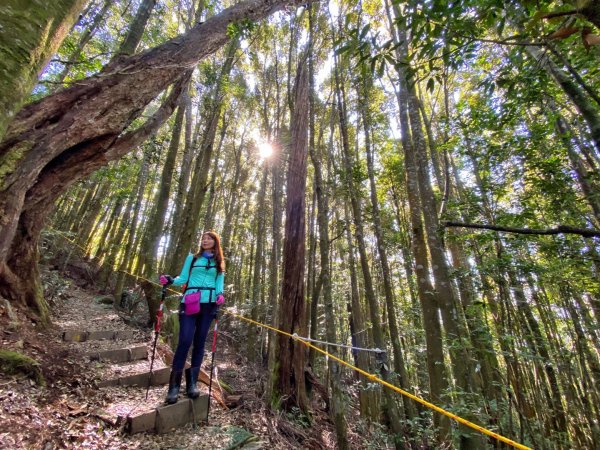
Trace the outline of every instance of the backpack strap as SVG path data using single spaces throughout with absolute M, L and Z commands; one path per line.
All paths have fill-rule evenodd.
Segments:
M 195 255 L 192 260 L 188 274 L 188 281 L 183 285 L 184 293 L 186 289 L 187 291 L 187 287 L 189 283 L 192 269 L 193 269 L 195 261 L 197 260 L 197 257 Z

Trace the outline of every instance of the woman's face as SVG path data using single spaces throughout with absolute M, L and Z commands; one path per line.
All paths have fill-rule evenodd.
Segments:
M 203 251 L 204 250 L 214 250 L 215 244 L 215 240 L 208 234 L 204 234 L 202 237 L 201 243 Z

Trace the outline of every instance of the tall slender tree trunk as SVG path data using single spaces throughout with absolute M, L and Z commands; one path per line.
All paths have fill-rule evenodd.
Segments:
M 105 18 L 110 7 L 114 1 L 112 0 L 105 0 L 102 8 L 94 17 L 92 22 L 82 34 L 75 49 L 69 56 L 56 80 L 56 88 L 58 89 L 65 79 L 74 63 L 76 63 L 80 57 L 83 50 L 87 44 L 94 36 L 98 28 Z
M 225 87 L 233 66 L 235 54 L 239 47 L 239 38 L 229 43 L 219 77 L 212 94 L 205 104 L 206 117 L 208 125 L 204 133 L 199 153 L 197 157 L 190 187 L 185 204 L 185 213 L 178 238 L 175 254 L 180 258 L 188 253 L 194 245 L 194 240 L 197 234 L 201 211 L 206 191 L 210 165 L 212 160 L 218 126 L 221 119 L 226 92 Z
M 170 237 L 165 264 L 165 269 L 172 272 L 178 268 L 176 266 L 180 263 L 181 256 L 176 254 L 177 241 L 181 232 L 181 228 L 185 214 L 185 204 L 186 196 L 190 179 L 190 175 L 193 165 L 194 147 L 192 137 L 192 105 L 189 90 L 184 91 L 182 100 L 185 104 L 185 145 L 181 163 L 181 170 L 177 185 L 177 190 L 175 198 L 172 224 L 170 230 Z M 199 121 L 197 125 L 195 134 L 199 133 Z
M 93 235 L 93 230 L 98 218 L 102 211 L 102 207 L 110 188 L 110 183 L 106 180 L 101 182 L 89 204 L 88 208 L 82 216 L 77 231 L 77 239 L 86 249 L 86 254 L 90 254 L 90 249 L 87 245 L 91 236 Z
M 404 74 L 404 78 L 401 82 L 403 88 L 408 90 L 408 112 L 410 120 L 412 140 L 412 147 L 417 165 L 417 176 L 419 187 L 419 192 L 431 261 L 435 282 L 436 291 L 450 352 L 453 372 L 457 384 L 466 395 L 471 396 L 477 392 L 474 374 L 474 362 L 471 356 L 463 316 L 459 310 L 454 288 L 450 276 L 449 266 L 445 254 L 445 248 L 441 238 L 441 229 L 439 224 L 437 203 L 432 188 L 429 173 L 429 164 L 416 91 L 413 81 Z M 481 436 L 462 426 L 460 440 L 462 449 L 476 449 L 483 447 L 483 441 Z M 402 45 L 398 48 L 402 52 L 406 51 L 406 46 Z M 407 58 L 408 54 L 403 52 L 402 57 Z
M 112 275 L 115 269 L 115 265 L 119 251 L 127 230 L 127 224 L 133 208 L 135 199 L 134 195 L 130 195 L 122 214 L 119 213 L 117 229 L 115 233 L 113 233 L 106 250 L 107 255 L 99 275 L 98 276 L 100 284 L 104 285 L 104 289 L 107 289 Z M 120 298 L 115 298 L 115 304 L 120 305 Z
M 431 398 L 433 402 L 444 403 L 444 397 L 449 387 L 449 383 L 444 360 L 441 326 L 439 319 L 438 300 L 430 276 L 430 266 L 421 215 L 422 211 L 417 170 L 417 164 L 414 154 L 408 110 L 408 89 L 405 72 L 398 66 L 398 73 L 400 81 L 400 87 L 397 94 L 399 108 L 401 131 L 401 141 L 404 152 L 404 161 L 406 173 L 406 182 L 412 231 L 412 239 L 415 262 L 415 272 L 423 316 L 423 322 L 427 347 L 427 360 Z M 450 441 L 450 422 L 445 416 L 434 415 L 434 423 L 438 430 L 438 442 L 443 443 Z M 407 38 L 406 31 L 400 26 L 396 29 L 389 15 L 395 41 L 403 46 L 402 55 L 398 49 L 399 58 L 407 52 Z M 398 9 L 394 9 L 394 15 L 400 18 Z
M 219 152 L 213 157 L 213 160 L 210 179 L 208 183 L 209 187 L 209 193 L 206 204 L 206 209 L 204 215 L 203 226 L 203 230 L 209 230 L 213 229 L 217 198 L 217 176 L 220 170 L 218 163 L 219 159 Z M 223 125 L 221 132 L 221 142 L 223 142 L 227 127 Z
M 174 123 L 170 142 L 163 166 L 157 193 L 152 204 L 153 209 L 149 214 L 149 218 L 140 256 L 144 262 L 144 268 L 143 275 L 146 280 L 154 280 L 158 275 L 159 269 L 157 260 L 164 229 L 176 160 L 179 149 L 185 111 L 185 94 L 182 93 Z M 144 292 L 148 309 L 149 324 L 153 323 L 160 303 L 155 285 L 149 281 L 142 280 L 141 284 Z M 188 78 L 192 77 L 192 71 L 188 71 Z M 188 90 L 188 81 L 183 90 Z
M 555 125 L 557 131 L 562 141 L 565 148 L 578 182 L 586 200 L 591 207 L 596 224 L 596 226 L 600 226 L 600 193 L 597 187 L 593 186 L 589 176 L 593 171 L 588 171 L 582 159 L 573 146 L 568 126 L 564 119 L 560 116 L 556 118 Z
M 347 244 L 347 248 L 346 252 L 348 256 L 347 264 L 350 277 L 350 291 L 348 294 L 349 300 L 347 308 L 349 317 L 352 346 L 363 348 L 368 348 L 371 344 L 368 338 L 367 322 L 364 317 L 359 290 L 357 267 L 355 252 L 355 247 L 349 225 L 347 226 L 345 232 Z M 380 414 L 376 390 L 369 389 L 369 380 L 360 373 L 357 377 L 360 383 L 359 390 L 359 398 L 361 415 L 371 421 L 378 421 Z M 355 364 L 361 369 L 367 372 L 371 372 L 372 368 L 370 367 L 369 354 L 361 351 L 353 351 L 352 353 L 355 360 Z M 346 221 L 351 222 L 351 214 L 346 203 L 344 206 L 344 216 Z
M 355 228 L 355 238 L 359 253 L 367 302 L 369 309 L 374 342 L 376 347 L 382 350 L 386 348 L 381 322 L 381 316 L 373 284 L 367 255 L 362 214 L 362 207 L 360 203 L 360 194 L 352 177 L 354 168 L 348 135 L 344 88 L 343 84 L 340 79 L 338 63 L 336 59 L 334 69 L 336 84 L 336 100 L 342 140 L 342 153 L 345 175 L 345 180 L 352 211 L 352 215 Z M 398 409 L 392 393 L 385 388 L 383 392 L 384 401 L 383 408 L 391 430 L 396 436 L 396 444 L 400 446 L 399 437 L 402 431 Z M 385 361 L 379 361 L 379 369 L 383 379 L 389 382 L 389 373 Z M 379 356 L 385 357 L 385 354 Z
M 322 155 L 318 154 L 315 145 L 315 102 L 316 98 L 314 65 L 316 56 L 314 50 L 314 14 L 318 12 L 318 6 L 311 6 L 309 10 L 309 97 L 310 137 L 309 153 L 314 169 L 315 196 L 318 205 L 317 216 L 319 242 L 320 264 L 319 282 L 322 286 L 323 298 L 326 320 L 326 337 L 328 342 L 338 342 L 337 327 L 334 310 L 330 266 L 329 211 L 328 193 L 326 192 L 323 177 Z M 341 386 L 342 368 L 332 357 L 327 359 L 329 385 L 331 392 L 331 410 L 330 415 L 335 425 L 337 440 L 337 448 L 345 450 L 350 448 L 347 433 L 347 425 L 345 415 L 345 403 Z M 335 357 L 339 354 L 335 346 L 328 349 Z M 312 320 L 311 327 L 311 338 L 313 329 L 316 328 L 316 320 Z M 317 304 L 318 294 L 311 300 Z
M 251 311 L 251 320 L 258 320 L 259 304 L 261 300 L 262 285 L 261 280 L 261 272 L 266 265 L 264 261 L 264 251 L 266 224 L 266 193 L 268 181 L 268 166 L 265 161 L 262 168 L 263 172 L 257 200 L 257 207 L 255 216 L 256 224 L 256 249 L 254 261 L 252 284 Z M 247 355 L 250 361 L 255 361 L 258 355 L 257 336 L 258 331 L 254 325 L 248 326 L 247 339 Z
M 226 251 L 230 250 L 231 244 L 231 238 L 234 228 L 233 220 L 238 217 L 243 202 L 239 199 L 237 194 L 242 191 L 244 186 L 248 179 L 249 172 L 246 168 L 242 168 L 242 152 L 245 144 L 243 138 L 235 156 L 235 172 L 232 183 L 228 201 L 226 203 L 224 225 L 225 223 L 225 228 L 221 237 L 221 242 L 224 250 Z
M 549 405 L 551 406 L 549 413 L 551 420 L 551 424 L 558 433 L 563 432 L 566 428 L 567 421 L 565 411 L 562 402 L 562 396 L 559 383 L 553 365 L 554 361 L 550 357 L 546 341 L 543 335 L 538 322 L 533 313 L 525 296 L 522 285 L 513 271 L 509 269 L 509 278 L 511 282 L 511 289 L 514 293 L 518 309 L 523 316 L 525 324 L 524 330 L 530 334 L 534 344 L 533 348 L 545 362 L 542 369 L 545 373 L 547 378 L 547 382 L 544 387 L 552 392 L 548 394 Z
M 103 230 L 99 240 L 101 244 L 96 250 L 94 254 L 94 258 L 98 260 L 102 260 L 109 251 L 109 245 L 106 244 L 110 242 L 109 237 L 113 234 L 116 227 L 124 205 L 124 197 L 118 197 L 115 201 L 111 209 L 110 216 L 106 225 Z
M 117 53 L 117 56 L 124 55 L 131 55 L 135 53 L 140 42 L 147 23 L 156 4 L 156 0 L 143 0 L 137 11 L 133 21 L 130 26 L 128 32 Z
M 320 269 L 319 281 L 322 286 L 323 298 L 326 320 L 326 337 L 328 342 L 338 342 L 333 302 L 330 268 L 330 253 L 329 226 L 329 205 L 322 175 L 323 171 L 319 155 L 317 155 L 315 147 L 311 147 L 310 155 L 315 171 L 315 184 L 318 206 L 317 218 L 319 235 Z M 332 409 L 330 414 L 335 425 L 337 438 L 337 448 L 344 449 L 350 448 L 347 435 L 347 426 L 344 412 L 345 408 L 341 386 L 341 368 L 337 362 L 332 359 L 328 359 L 328 366 L 330 385 L 332 396 Z M 332 347 L 328 350 L 334 355 L 339 356 L 336 347 Z
M 125 247 L 120 265 L 114 292 L 115 301 L 120 302 L 127 275 L 123 272 L 128 271 L 131 261 L 131 257 L 134 248 L 136 236 L 142 232 L 139 228 L 140 212 L 149 175 L 150 161 L 150 156 L 149 151 L 145 151 L 138 179 L 138 183 L 136 195 L 136 199 L 131 218 L 128 224 L 129 231 L 127 243 Z
M 424 313 L 420 304 L 420 292 L 415 281 L 415 270 L 413 267 L 413 260 L 417 260 L 413 253 L 410 241 L 412 237 L 410 231 L 410 218 L 405 218 L 401 217 L 401 210 L 395 184 L 392 188 L 392 197 L 395 208 L 396 220 L 405 241 L 402 245 L 402 253 L 403 265 L 407 280 L 410 296 L 410 322 L 413 327 L 415 336 L 411 343 L 414 347 L 421 346 L 427 346 L 428 350 L 426 356 L 421 353 L 417 355 L 418 364 L 415 370 L 419 385 L 423 389 L 430 389 L 428 360 L 430 360 L 429 349 L 427 342 L 425 338 L 426 332 L 423 322 Z M 435 298 L 433 297 L 429 308 L 435 310 Z M 417 410 L 420 414 L 423 408 L 420 404 L 416 404 Z M 423 292 L 424 295 L 433 295 L 433 291 Z M 424 238 L 422 235 L 419 240 L 424 243 Z M 441 328 L 438 321 L 438 330 L 442 329 Z M 411 215 L 409 204 L 409 215 Z M 424 256 L 419 256 L 419 260 L 423 257 Z
M 279 274 L 280 273 L 281 249 L 282 207 L 282 184 L 283 180 L 281 166 L 282 155 L 280 154 L 283 150 L 280 144 L 280 139 L 278 134 L 274 148 L 274 152 L 271 163 L 272 189 L 271 195 L 272 209 L 271 238 L 272 244 L 270 259 L 270 266 L 269 271 L 270 275 L 269 290 L 269 310 L 272 322 L 276 324 L 279 314 L 279 303 L 281 286 Z M 274 373 L 278 357 L 275 337 L 271 336 L 269 342 L 268 368 L 270 373 Z M 272 382 L 268 384 L 268 398 L 272 398 L 274 386 Z
M 307 327 L 310 339 L 317 339 L 319 330 L 318 323 L 318 312 L 319 298 L 321 294 L 322 282 L 321 277 L 317 275 L 317 255 L 316 218 L 317 210 L 316 187 L 313 182 L 312 199 L 308 214 L 308 246 L 306 288 L 308 301 Z M 309 132 L 309 155 L 314 149 L 314 139 L 313 135 L 314 129 L 314 121 L 311 107 L 309 118 L 310 125 Z M 308 364 L 313 368 L 317 352 L 310 347 L 308 355 Z
M 278 321 L 279 329 L 291 334 L 296 333 L 304 337 L 307 331 L 303 328 L 305 309 L 304 290 L 305 226 L 305 195 L 306 185 L 308 125 L 308 71 L 305 67 L 306 60 L 299 62 L 295 85 L 294 111 L 292 117 L 290 162 L 288 171 L 285 238 L 283 254 L 282 297 Z M 289 338 L 280 336 L 276 343 L 279 364 L 272 376 L 276 378 L 274 393 L 276 399 L 285 409 L 296 406 L 306 413 L 309 407 L 305 384 L 305 346 Z
M 399 377 L 399 384 L 402 389 L 409 389 L 404 357 L 399 339 L 400 333 L 398 328 L 396 307 L 392 284 L 392 278 L 380 216 L 380 208 L 375 181 L 374 166 L 374 150 L 371 143 L 371 116 L 369 110 L 369 105 L 359 101 L 359 108 L 362 114 L 365 137 L 365 147 L 367 159 L 367 168 L 369 181 L 373 223 L 377 245 L 377 249 L 382 269 L 384 294 L 387 313 L 390 339 L 393 351 L 395 370 Z M 404 398 L 404 412 L 407 420 L 412 420 L 415 416 L 414 401 Z M 364 92 L 358 97 L 369 100 L 369 85 L 364 87 Z M 368 83 L 366 71 L 362 70 L 365 85 Z
M 494 279 L 498 289 L 498 296 L 494 293 L 485 276 L 482 277 L 484 292 L 496 329 L 499 343 L 506 366 L 507 380 L 512 387 L 514 398 L 510 395 L 509 400 L 514 402 L 517 407 L 517 413 L 522 424 L 521 433 L 523 433 L 528 420 L 535 414 L 534 408 L 523 387 L 526 376 L 518 358 L 513 344 L 512 333 L 510 310 L 510 285 L 507 281 L 509 277 L 503 267 L 499 267 Z M 472 154 L 471 161 L 473 165 L 473 170 L 478 188 L 482 194 L 484 206 L 484 211 L 488 212 L 487 219 L 493 222 L 493 218 L 488 214 L 491 209 L 487 198 L 488 194 L 483 184 L 478 162 Z M 498 260 L 501 260 L 504 249 L 500 240 L 496 239 L 495 244 Z M 476 255 L 476 261 L 479 266 L 483 265 L 482 255 Z
M 572 79 L 545 54 L 537 47 L 530 46 L 526 46 L 525 50 L 556 82 L 562 89 L 569 98 L 589 127 L 589 132 L 597 151 L 600 151 L 600 113 L 586 94 Z

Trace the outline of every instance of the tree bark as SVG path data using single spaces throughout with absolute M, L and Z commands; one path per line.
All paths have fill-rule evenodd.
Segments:
M 422 218 L 422 212 L 417 171 L 417 165 L 414 154 L 408 111 L 408 91 L 405 72 L 399 66 L 397 70 L 401 84 L 397 94 L 401 129 L 401 142 L 404 153 L 407 195 L 409 204 L 412 233 L 413 252 L 415 260 L 415 273 L 417 281 L 417 285 L 423 316 L 423 322 L 427 347 L 427 364 L 429 376 L 430 392 L 432 401 L 442 403 L 449 386 L 447 371 L 444 357 L 442 336 L 437 295 L 434 290 L 430 275 L 430 265 L 428 257 Z M 451 439 L 450 421 L 444 416 L 434 415 L 433 420 L 438 432 L 438 442 L 441 444 Z M 406 31 L 403 23 L 397 29 L 389 14 L 391 28 L 395 41 L 404 47 L 408 46 Z M 396 18 L 401 17 L 398 8 L 392 6 Z M 397 49 L 399 58 L 406 54 L 408 48 L 403 48 L 402 53 Z
M 262 168 L 263 172 L 257 200 L 257 207 L 255 216 L 256 224 L 256 249 L 254 261 L 252 284 L 251 309 L 251 320 L 258 320 L 258 313 L 262 290 L 260 277 L 262 270 L 265 265 L 264 258 L 264 250 L 266 223 L 266 214 L 265 207 L 266 193 L 268 181 L 268 167 L 265 161 Z M 255 361 L 258 355 L 257 340 L 257 329 L 252 325 L 248 327 L 246 354 L 250 361 Z
M 176 254 L 177 238 L 181 232 L 181 227 L 184 219 L 186 194 L 190 180 L 190 175 L 193 165 L 192 163 L 194 154 L 192 134 L 192 104 L 188 89 L 184 94 L 182 101 L 186 103 L 185 132 L 185 145 L 181 163 L 181 170 L 177 185 L 177 192 L 175 197 L 173 217 L 170 229 L 170 239 L 164 266 L 167 271 L 177 270 L 177 264 L 180 264 L 180 256 Z M 194 132 L 197 136 L 200 120 Z
M 4 54 L 0 61 L 0 76 L 2 81 L 0 85 L 0 142 L 4 138 L 7 128 L 32 91 L 38 76 L 56 51 L 77 20 L 87 0 L 32 0 L 25 2 L 21 0 L 4 0 L 0 6 L 0 53 Z M 3 185 L 3 175 L 0 169 L 0 186 Z M 5 164 L 0 152 L 0 163 Z
M 208 183 L 208 197 L 206 203 L 206 208 L 204 213 L 203 230 L 212 230 L 214 226 L 214 222 L 215 208 L 217 200 L 217 176 L 221 169 L 218 164 L 220 151 L 216 151 L 218 153 L 214 156 L 212 164 L 210 179 Z M 226 123 L 227 119 L 224 117 L 224 125 L 221 130 L 221 143 L 218 150 L 222 147 L 222 143 L 224 140 L 227 129 Z
M 301 336 L 306 336 L 306 330 L 302 328 L 305 312 L 304 288 L 305 256 L 305 198 L 307 165 L 308 115 L 308 72 L 305 66 L 306 61 L 302 59 L 298 66 L 295 84 L 294 113 L 292 117 L 290 163 L 288 171 L 285 237 L 283 254 L 282 297 L 278 323 L 280 329 L 290 334 L 297 333 Z M 279 366 L 273 375 L 276 379 L 274 394 L 285 409 L 295 406 L 306 413 L 309 407 L 305 384 L 305 346 L 286 337 L 278 337 L 277 353 L 279 357 Z
M 481 306 L 483 302 L 476 303 L 475 273 L 471 270 L 468 260 L 469 256 L 462 245 L 455 241 L 450 241 L 449 245 L 454 267 L 458 275 L 457 280 L 459 287 L 460 297 L 474 351 L 481 366 L 481 380 L 487 405 L 491 423 L 503 423 L 499 420 L 502 410 L 501 406 L 506 400 L 501 388 L 502 382 L 500 367 L 493 345 L 493 338 L 485 318 L 485 309 Z M 464 189 L 455 171 L 455 179 L 453 184 L 448 179 L 451 192 L 458 202 L 464 201 Z M 486 285 L 487 281 L 482 278 L 482 284 Z
M 242 152 L 245 144 L 243 136 L 240 144 L 237 148 L 234 146 L 235 169 L 230 191 L 224 207 L 225 211 L 225 218 L 224 222 L 225 226 L 221 238 L 222 248 L 229 254 L 231 237 L 233 230 L 233 220 L 238 214 L 241 202 L 239 199 L 237 194 L 243 190 L 243 186 L 248 181 L 249 172 L 246 168 L 242 168 Z
M 368 327 L 364 316 L 359 289 L 357 267 L 355 252 L 355 248 L 349 226 L 345 226 L 345 233 L 347 247 L 346 254 L 348 259 L 347 263 L 350 280 L 350 292 L 346 294 L 348 298 L 347 307 L 352 346 L 363 348 L 367 348 L 373 343 L 369 338 L 370 327 Z M 379 392 L 369 388 L 369 381 L 364 375 L 360 374 L 356 377 L 359 381 L 359 399 L 361 416 L 365 417 L 368 421 L 378 421 L 380 414 L 380 410 L 378 402 L 378 396 Z M 352 353 L 356 366 L 367 372 L 371 372 L 369 353 L 364 352 L 354 351 Z M 351 222 L 351 215 L 347 203 L 344 203 L 344 218 L 347 222 Z
M 119 215 L 115 218 L 115 224 L 110 236 L 106 241 L 100 255 L 103 259 L 103 263 L 97 275 L 97 284 L 102 287 L 105 291 L 109 290 L 111 278 L 114 275 L 115 282 L 117 277 L 116 268 L 116 262 L 121 245 L 127 230 L 127 221 L 133 207 L 134 200 L 134 196 L 132 194 L 127 200 L 126 205 L 122 205 L 119 211 L 114 213 Z M 115 299 L 115 305 L 120 305 L 120 299 Z
M 74 182 L 92 172 L 109 161 L 103 158 L 96 159 L 92 157 L 99 146 L 105 141 L 101 139 L 81 153 L 67 152 L 49 163 L 38 177 L 35 183 L 24 195 L 22 211 L 15 224 L 0 221 L 0 228 L 17 229 L 5 253 L 5 263 L 0 258 L 0 293 L 14 301 L 18 301 L 42 312 L 44 299 L 30 290 L 28 286 L 35 286 L 35 281 L 31 280 L 28 269 L 23 272 L 22 267 L 28 267 L 37 264 L 37 259 L 28 260 L 24 258 L 37 256 L 36 250 L 25 250 L 25 247 L 36 247 L 42 227 L 53 208 L 55 200 Z M 171 115 L 180 92 L 181 83 L 177 83 L 165 102 L 148 121 L 133 135 L 125 136 L 117 142 L 108 157 L 116 158 L 140 143 Z M 2 256 L 2 245 L 7 243 L 6 236 L 0 234 L 0 256 Z M 14 197 L 7 200 L 8 209 L 15 207 Z
M 326 323 L 326 337 L 328 342 L 337 342 L 337 327 L 333 303 L 332 285 L 330 269 L 329 208 L 328 194 L 325 189 L 321 160 L 322 156 L 317 153 L 315 138 L 315 103 L 316 99 L 314 66 L 316 57 L 314 50 L 314 14 L 318 12 L 318 5 L 309 9 L 309 84 L 310 128 L 310 142 L 309 151 L 314 170 L 315 195 L 318 206 L 317 214 L 320 260 L 320 272 L 319 281 L 323 294 L 323 304 L 325 309 Z M 349 449 L 350 445 L 348 439 L 345 412 L 346 407 L 341 387 L 341 377 L 342 373 L 341 366 L 331 358 L 327 359 L 329 385 L 332 394 L 330 417 L 335 425 L 337 440 L 337 448 L 343 450 Z M 335 346 L 327 350 L 337 357 L 338 352 Z M 314 318 L 311 324 L 311 338 L 313 329 L 316 328 L 316 322 Z M 317 303 L 318 295 L 314 295 L 312 302 Z
M 150 166 L 150 155 L 148 151 L 145 151 L 140 169 L 135 196 L 135 203 L 133 209 L 133 213 L 127 225 L 129 232 L 127 241 L 120 264 L 114 293 L 115 301 L 120 303 L 126 277 L 127 276 L 124 272 L 128 269 L 135 241 L 136 235 L 140 233 L 138 225 L 140 217 L 140 212 L 148 179 Z
M 111 206 L 110 216 L 103 230 L 99 240 L 100 244 L 94 253 L 94 259 L 99 261 L 104 259 L 109 250 L 110 244 L 108 244 L 110 241 L 109 237 L 112 236 L 117 225 L 118 219 L 121 214 L 124 202 L 124 198 L 122 196 L 118 196 L 115 200 L 114 205 Z
M 569 128 L 564 118 L 559 115 L 556 119 L 555 123 L 555 127 L 564 146 L 567 152 L 572 168 L 575 172 L 577 180 L 584 196 L 592 210 L 596 226 L 600 226 L 600 193 L 589 177 L 593 170 L 588 171 L 582 159 L 575 149 L 570 137 Z M 554 107 L 554 101 L 550 104 Z
M 283 199 L 283 187 L 282 166 L 281 162 L 283 149 L 280 143 L 279 135 L 277 135 L 274 147 L 274 152 L 271 163 L 272 190 L 271 194 L 272 210 L 271 239 L 272 243 L 269 272 L 270 274 L 269 297 L 269 312 L 271 317 L 272 323 L 276 323 L 279 313 L 279 304 L 281 288 L 280 275 L 280 263 L 282 250 L 281 245 L 282 212 L 283 208 L 282 197 Z M 278 357 L 277 352 L 277 341 L 272 335 L 269 340 L 268 369 L 269 373 L 274 373 Z M 273 397 L 274 383 L 273 385 L 274 377 L 272 379 L 267 388 L 268 399 Z
M 137 11 L 134 19 L 129 28 L 127 35 L 119 48 L 117 55 L 131 55 L 135 53 L 141 39 L 147 23 L 156 4 L 156 0 L 143 0 Z
M 199 60 L 212 53 L 229 40 L 228 31 L 229 24 L 245 20 L 258 20 L 294 1 L 278 0 L 248 0 L 227 9 L 186 33 L 142 54 L 124 58 L 105 72 L 80 82 L 76 85 L 45 98 L 23 109 L 12 124 L 0 146 L 0 254 L 0 281 L 4 295 L 11 299 L 37 298 L 32 292 L 25 294 L 22 287 L 35 284 L 30 275 L 13 271 L 8 260 L 15 260 L 10 250 L 25 241 L 34 242 L 39 234 L 40 227 L 25 222 L 43 223 L 51 207 L 40 207 L 39 200 L 48 205 L 70 185 L 96 168 L 122 156 L 169 116 L 181 91 L 183 77 Z M 170 97 L 170 103 L 139 128 L 124 134 L 123 132 L 154 98 L 175 81 L 174 98 Z M 29 259 L 22 263 L 31 266 L 36 265 L 36 260 Z M 22 227 L 17 238 L 17 229 L 20 223 Z M 31 251 L 25 253 L 31 257 L 36 253 Z M 56 178 L 62 179 L 62 183 L 55 183 Z
M 105 200 L 110 188 L 110 183 L 106 180 L 102 180 L 96 190 L 93 197 L 90 202 L 85 214 L 81 215 L 77 232 L 77 240 L 82 246 L 86 248 L 86 255 L 89 255 L 90 249 L 87 245 L 88 242 L 93 233 L 94 226 L 97 221 L 99 214 L 101 214 L 102 202 Z

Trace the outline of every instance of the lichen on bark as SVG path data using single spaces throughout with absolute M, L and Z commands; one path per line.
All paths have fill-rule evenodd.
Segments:
M 31 93 L 40 73 L 72 27 L 87 0 L 3 0 L 0 4 L 0 52 L 3 56 L 0 60 L 0 141 L 9 124 Z

